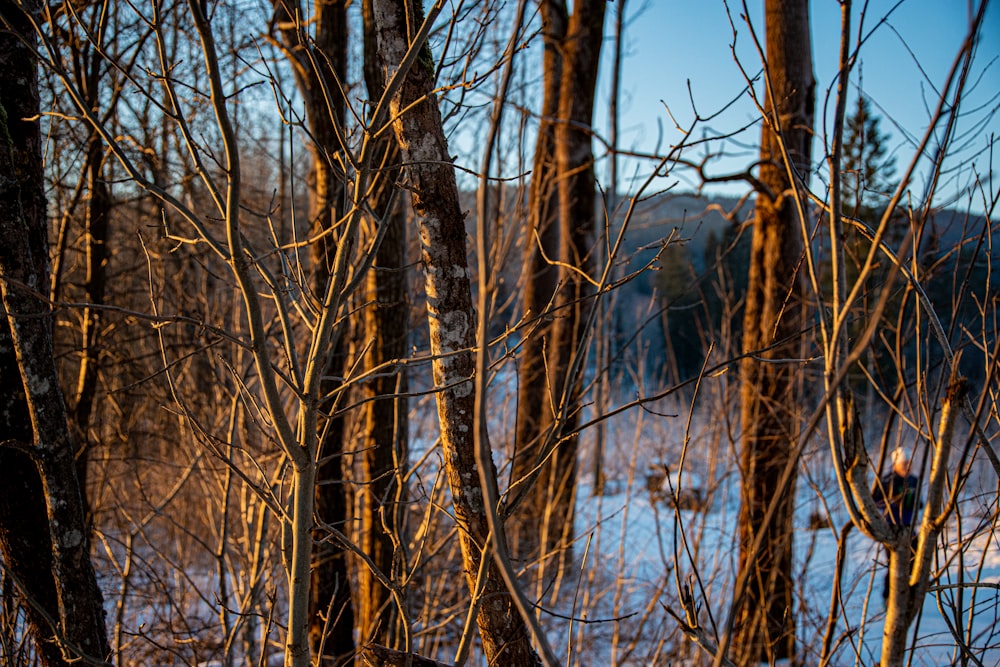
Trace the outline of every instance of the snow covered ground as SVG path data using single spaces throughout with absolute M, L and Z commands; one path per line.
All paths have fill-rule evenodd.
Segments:
M 629 586 L 613 610 L 617 616 L 643 612 L 653 594 L 682 614 L 677 592 L 678 583 L 697 587 L 696 573 L 701 580 L 709 604 L 703 607 L 702 624 L 721 626 L 728 611 L 733 573 L 737 565 L 738 546 L 735 539 L 738 489 L 734 482 L 722 486 L 709 512 L 675 511 L 659 498 L 653 498 L 638 479 L 630 486 L 612 487 L 613 494 L 591 498 L 587 488 L 581 489 L 577 526 L 596 552 L 588 555 L 595 567 L 616 573 Z M 935 566 L 939 574 L 936 589 L 926 597 L 922 613 L 912 629 L 912 665 L 930 667 L 965 664 L 992 667 L 1000 664 L 1000 549 L 996 525 L 984 524 L 979 516 L 964 517 L 961 536 L 954 526 L 943 536 L 948 546 L 940 550 Z M 843 606 L 836 628 L 833 665 L 873 665 L 878 661 L 883 631 L 884 608 L 881 595 L 885 556 L 875 543 L 854 529 L 848 533 L 845 564 L 840 590 Z M 795 570 L 799 577 L 799 647 L 818 662 L 833 589 L 839 528 L 847 518 L 833 508 L 834 528 L 809 529 L 809 516 L 813 502 L 801 501 L 797 522 Z M 662 664 L 648 645 L 627 662 L 617 662 L 613 651 L 594 659 L 608 659 L 610 664 Z M 673 664 L 705 665 L 706 654 L 692 647 L 688 654 L 690 662 Z M 953 630 L 973 649 L 964 663 Z M 681 534 L 687 537 L 689 550 L 685 550 Z M 954 546 L 961 541 L 965 546 L 960 550 Z
M 604 465 L 606 484 L 604 496 L 591 494 L 590 439 L 582 442 L 574 556 L 578 569 L 564 578 L 558 591 L 530 589 L 527 594 L 540 602 L 540 616 L 552 644 L 567 666 L 698 667 L 711 663 L 706 653 L 686 638 L 669 611 L 683 615 L 678 591 L 688 589 L 699 602 L 699 621 L 710 636 L 726 622 L 738 562 L 737 525 L 739 478 L 735 465 L 738 437 L 731 417 L 720 411 L 688 415 L 681 404 L 630 411 L 610 421 Z M 912 633 L 911 666 L 1000 665 L 1000 528 L 996 523 L 998 496 L 992 471 L 979 477 L 995 486 L 980 488 L 977 479 L 970 480 L 959 507 L 962 518 L 946 527 L 935 566 L 939 575 Z M 135 665 L 216 665 L 226 650 L 218 628 L 220 608 L 215 562 L 207 551 L 197 560 L 199 576 L 186 569 L 192 557 L 162 548 L 173 543 L 162 527 L 148 531 L 153 544 L 136 546 L 122 639 Z M 795 570 L 800 665 L 817 665 L 831 606 L 839 531 L 847 519 L 828 464 L 829 453 L 819 444 L 807 452 L 799 474 Z M 445 661 L 455 658 L 455 639 L 466 618 L 467 590 L 455 562 L 437 548 L 448 543 L 454 520 L 444 511 L 448 505 L 431 409 L 426 409 L 410 456 L 416 470 L 410 480 L 415 525 L 432 503 L 438 510 L 427 514 L 442 522 L 432 551 L 447 562 L 424 578 L 442 579 L 455 599 L 447 617 L 420 618 L 415 625 L 415 651 Z M 884 553 L 859 531 L 853 529 L 847 538 L 845 566 L 839 588 L 843 608 L 837 620 L 831 664 L 836 667 L 871 666 L 877 662 L 882 642 Z M 250 634 L 272 639 L 268 664 L 280 662 L 283 576 L 276 553 L 261 560 L 272 563 L 258 594 L 270 614 L 254 619 Z M 701 510 L 673 510 L 662 491 L 663 465 L 670 465 L 672 485 L 691 491 L 700 487 Z M 509 414 L 490 431 L 498 448 L 494 456 L 504 483 L 508 469 L 501 443 L 509 442 Z M 120 582 L 105 562 L 109 619 L 115 618 Z M 241 568 L 237 561 L 227 582 L 231 600 L 239 599 Z M 125 548 L 112 544 L 107 555 L 123 567 Z M 965 663 L 957 649 L 956 632 L 972 650 Z M 810 529 L 814 516 L 831 519 L 830 526 Z M 480 652 L 474 651 L 467 665 L 485 665 Z M 249 654 L 238 646 L 229 646 L 230 657 Z M 416 583 L 410 599 L 417 605 L 422 594 Z M 164 650 L 163 645 L 183 647 L 190 654 Z

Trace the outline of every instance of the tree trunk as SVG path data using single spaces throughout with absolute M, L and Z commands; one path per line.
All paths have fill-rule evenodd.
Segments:
M 86 304 L 82 319 L 82 352 L 72 417 L 79 441 L 77 464 L 86 507 L 87 471 L 91 444 L 89 431 L 96 393 L 100 360 L 100 333 L 106 288 L 107 269 L 110 256 L 107 244 L 112 201 L 110 189 L 104 175 L 104 144 L 97 132 L 92 130 L 88 138 L 85 167 L 89 198 L 85 215 L 85 272 L 84 293 Z M 77 68 L 75 73 L 89 107 L 97 110 L 100 106 L 101 65 L 103 60 L 89 42 L 83 39 L 72 42 L 71 47 L 78 52 L 72 61 Z M 105 21 L 91 20 L 90 28 L 103 42 Z
M 968 389 L 967 381 L 959 373 L 958 363 L 953 363 L 950 378 L 940 412 L 937 437 L 933 442 L 933 456 L 927 488 L 927 499 L 915 538 L 908 534 L 912 528 L 908 526 L 897 526 L 895 541 L 885 543 L 889 551 L 889 586 L 880 663 L 886 667 L 902 667 L 905 663 L 905 653 L 909 640 L 911 626 L 923 608 L 937 556 L 938 542 L 948 514 L 949 495 L 948 486 L 951 452 L 955 436 L 956 421 Z M 915 553 L 910 550 L 915 546 Z
M 610 148 L 607 189 L 611 193 L 606 199 L 605 209 L 611 222 L 617 215 L 619 203 L 618 153 L 619 121 L 618 103 L 621 89 L 621 73 L 623 61 L 622 41 L 625 34 L 624 21 L 626 0 L 618 0 L 615 15 L 614 44 L 610 98 L 608 112 L 610 127 L 608 133 Z M 600 415 L 609 407 L 611 380 L 611 361 L 614 356 L 614 346 L 616 326 L 613 309 L 609 307 L 608 295 L 602 295 L 598 303 L 594 366 L 598 369 L 593 395 L 594 410 Z M 608 424 L 602 419 L 594 428 L 591 469 L 592 473 L 592 496 L 603 496 L 605 483 L 604 462 Z M 606 224 L 602 233 L 597 234 L 597 250 L 596 263 L 601 271 L 613 260 L 609 252 L 611 245 L 611 224 Z M 608 275 L 613 282 L 616 272 L 609 266 Z
M 312 246 L 313 292 L 320 300 L 327 290 L 340 236 L 337 225 L 344 208 L 345 183 L 332 158 L 343 149 L 339 138 L 346 104 L 338 82 L 346 80 L 348 32 L 345 0 L 315 0 L 311 22 L 307 22 L 299 2 L 274 1 L 277 24 L 283 46 L 292 64 L 298 86 L 305 102 L 306 115 L 311 134 L 312 170 L 310 177 L 312 236 L 319 239 Z M 332 540 L 317 540 L 312 567 L 310 638 L 313 653 L 322 650 L 325 662 L 335 665 L 354 653 L 354 612 L 351 597 L 347 556 L 344 549 Z M 319 464 L 315 502 L 317 515 L 323 522 L 342 528 L 346 522 L 349 506 L 344 482 L 343 461 L 345 430 L 344 418 L 340 416 L 319 420 Z M 323 352 L 329 355 L 329 376 L 340 377 L 346 364 L 346 337 L 342 331 L 334 334 L 331 349 Z M 320 396 L 332 396 L 341 384 L 336 380 L 323 380 Z M 329 416 L 335 409 L 335 400 L 325 400 L 319 411 Z M 310 25 L 315 29 L 310 39 L 306 30 Z
M 591 128 L 595 90 L 603 31 L 605 2 L 587 0 L 576 3 L 569 19 L 564 2 L 552 0 L 542 3 L 543 31 L 547 47 L 544 56 L 544 97 L 529 205 L 531 219 L 523 312 L 530 318 L 552 311 L 554 318 L 550 323 L 547 316 L 534 328 L 533 323 L 527 330 L 519 382 L 514 483 L 523 483 L 534 468 L 541 465 L 536 482 L 521 492 L 526 498 L 517 518 L 519 537 L 518 556 L 528 557 L 537 546 L 546 554 L 559 553 L 557 571 L 570 559 L 576 486 L 578 438 L 573 433 L 578 419 L 585 341 L 585 325 L 591 305 L 589 285 L 578 272 L 590 273 L 594 235 L 594 182 Z M 570 265 L 556 269 L 542 254 Z
M 12 578 L 5 577 L 4 584 L 13 583 L 13 594 L 23 600 L 32 599 L 36 604 L 22 604 L 42 663 L 47 667 L 68 665 L 54 639 L 57 630 L 48 621 L 58 618 L 59 612 L 55 581 L 52 575 L 52 552 L 45 497 L 37 467 L 30 452 L 19 451 L 10 445 L 11 441 L 22 443 L 32 443 L 33 435 L 22 382 L 7 317 L 5 313 L 0 322 L 0 467 L 5 478 L 0 486 L 0 552 Z
M 363 650 L 363 656 L 366 661 L 366 665 L 372 665 L 372 667 L 451 667 L 450 665 L 416 655 L 395 650 L 375 644 L 366 646 Z
M 464 220 L 439 110 L 433 95 L 433 60 L 425 44 L 404 79 L 389 108 L 409 179 L 412 205 L 418 219 L 423 263 L 431 353 L 444 460 L 452 496 L 469 591 L 479 592 L 477 621 L 487 662 L 515 666 L 540 664 L 531 646 L 528 631 L 493 559 L 481 564 L 484 547 L 489 543 L 488 524 L 480 485 L 475 448 L 475 395 L 473 381 L 476 318 L 473 308 L 467 262 Z M 409 35 L 422 24 L 422 11 L 403 0 L 374 0 L 373 5 L 380 55 L 384 71 L 396 72 L 410 48 Z M 407 8 L 414 22 L 407 24 Z M 484 581 L 478 582 L 482 565 Z M 495 480 L 495 469 L 488 472 Z
M 793 656 L 795 647 L 793 606 L 792 549 L 795 462 L 791 460 L 798 435 L 796 375 L 799 367 L 787 360 L 799 357 L 802 316 L 802 286 L 796 269 L 802 252 L 795 203 L 788 174 L 791 170 L 808 179 L 814 91 L 806 0 L 767 0 L 765 14 L 768 89 L 762 134 L 760 180 L 766 190 L 757 195 L 744 323 L 743 350 L 749 354 L 741 364 L 741 409 L 743 433 L 741 457 L 740 572 L 747 582 L 735 624 L 732 655 L 737 665 L 749 665 Z M 789 484 L 780 485 L 787 467 L 792 476 Z M 772 519 L 764 524 L 770 504 L 776 503 Z
M 11 2 L 0 3 L 0 20 L 11 30 L 0 32 L 0 115 L 5 146 L 0 152 L 0 282 L 5 320 L 0 332 L 0 385 L 7 398 L 3 404 L 0 446 L 5 475 L 21 473 L 0 486 L 0 548 L 12 575 L 17 577 L 41 659 L 45 665 L 64 665 L 82 657 L 103 661 L 109 658 L 102 599 L 90 558 L 83 497 L 74 460 L 75 450 L 53 356 L 50 310 L 41 296 L 49 292 L 47 222 L 40 134 L 37 120 L 39 109 L 36 63 L 33 54 L 36 33 L 21 11 L 37 13 L 41 8 L 33 1 L 16 8 Z M 58 645 L 48 643 L 55 635 Z
M 595 180 L 591 142 L 594 101 L 603 33 L 606 2 L 599 0 L 578 0 L 574 5 L 563 50 L 564 56 L 558 115 L 560 120 L 555 132 L 560 238 L 560 288 L 556 296 L 556 315 L 553 334 L 554 356 L 552 383 L 560 400 L 557 434 L 548 481 L 550 498 L 543 538 L 546 553 L 558 552 L 559 573 L 571 559 L 578 463 L 578 437 L 575 433 L 581 406 L 582 383 L 588 340 L 586 329 L 590 311 L 593 306 L 591 285 L 580 273 L 593 276 L 595 220 Z
M 374 376 L 364 387 L 363 472 L 364 487 L 361 491 L 361 522 L 360 547 L 380 572 L 390 578 L 394 568 L 394 552 L 393 535 L 405 540 L 402 512 L 405 502 L 404 492 L 397 484 L 397 471 L 405 472 L 407 458 L 408 420 L 407 382 L 404 368 L 379 368 L 406 356 L 409 309 L 405 279 L 405 232 L 398 206 L 384 216 L 382 223 L 388 226 L 367 281 L 367 300 L 372 303 L 364 311 L 364 337 L 373 344 L 364 359 L 364 368 Z M 399 637 L 394 603 L 387 589 L 366 565 L 359 570 L 358 621 L 361 639 L 375 641 L 393 648 Z
M 106 287 L 107 265 L 110 258 L 107 246 L 108 226 L 112 202 L 109 189 L 103 175 L 103 144 L 94 132 L 89 141 L 86 166 L 90 199 L 86 214 L 86 275 L 84 285 L 85 298 L 87 305 L 83 310 L 82 343 L 82 356 L 79 370 L 75 404 L 72 415 L 79 440 L 77 463 L 81 487 L 85 493 L 90 446 L 90 426 L 96 392 L 100 359 L 100 332 L 102 319 L 100 306 L 104 303 Z
M 539 474 L 533 483 L 530 478 L 533 471 L 544 459 L 544 451 L 554 418 L 551 408 L 554 388 L 549 382 L 546 357 L 551 349 L 551 312 L 558 279 L 558 269 L 550 260 L 559 256 L 558 197 L 555 155 L 555 132 L 562 72 L 562 48 L 568 19 L 565 3 L 548 0 L 540 4 L 544 45 L 543 62 L 543 99 L 535 150 L 528 205 L 528 228 L 526 241 L 522 307 L 526 325 L 519 368 L 517 412 L 512 470 L 512 488 L 516 489 L 511 525 L 511 550 L 516 557 L 525 560 L 535 557 L 541 544 L 542 520 L 548 501 L 543 475 Z
M 371 232 L 378 224 L 386 227 L 367 281 L 363 326 L 364 338 L 372 345 L 363 362 L 366 372 L 375 374 L 365 386 L 365 411 L 362 449 L 364 487 L 361 491 L 361 521 L 360 546 L 380 572 L 391 578 L 394 568 L 393 533 L 403 539 L 404 523 L 401 514 L 404 491 L 397 486 L 396 471 L 406 466 L 408 433 L 408 402 L 405 397 L 407 385 L 405 368 L 376 368 L 406 356 L 409 325 L 409 308 L 405 266 L 407 245 L 402 208 L 394 198 L 399 169 L 399 149 L 394 137 L 390 135 L 378 142 L 373 161 L 375 181 L 369 204 L 377 219 L 372 221 Z M 362 643 L 376 642 L 390 648 L 400 648 L 399 618 L 389 591 L 366 565 L 358 571 L 358 625 Z M 377 42 L 371 0 L 363 2 L 364 40 L 364 72 L 369 98 L 375 100 L 381 97 L 385 84 L 378 62 Z

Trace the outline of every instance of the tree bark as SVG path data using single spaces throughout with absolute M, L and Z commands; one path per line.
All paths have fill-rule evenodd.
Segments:
M 405 368 L 382 367 L 406 356 L 409 325 L 409 308 L 405 266 L 407 244 L 402 209 L 394 197 L 399 171 L 399 149 L 394 137 L 390 135 L 378 141 L 374 154 L 369 205 L 376 218 L 369 227 L 374 234 L 378 225 L 385 226 L 385 231 L 367 279 L 363 327 L 365 340 L 372 345 L 364 360 L 364 369 L 374 377 L 364 385 L 363 478 L 365 483 L 360 496 L 361 519 L 360 546 L 380 572 L 391 578 L 394 568 L 395 550 L 392 535 L 405 539 L 402 511 L 405 490 L 396 486 L 400 478 L 395 473 L 406 465 L 408 434 L 407 380 Z M 400 619 L 389 591 L 366 565 L 358 571 L 358 626 L 362 643 L 374 641 L 390 648 L 401 648 Z M 372 1 L 363 2 L 364 42 L 364 72 L 369 98 L 375 100 L 381 97 L 385 84 L 379 65 Z
M 592 120 L 602 41 L 606 2 L 599 0 L 576 0 L 563 49 L 564 57 L 558 116 L 560 120 L 555 132 L 560 238 L 560 288 L 556 296 L 556 316 L 553 327 L 554 359 L 552 382 L 560 399 L 557 433 L 548 480 L 550 499 L 542 542 L 547 553 L 558 552 L 559 573 L 571 559 L 578 463 L 578 437 L 575 433 L 581 405 L 583 371 L 587 354 L 587 324 L 593 303 L 593 289 L 584 276 L 593 276 L 595 224 L 595 181 L 592 146 Z
M 309 22 L 298 0 L 274 0 L 275 16 L 283 47 L 291 62 L 299 89 L 304 99 L 307 119 L 311 135 L 312 169 L 310 177 L 312 236 L 313 293 L 320 299 L 327 291 L 338 243 L 342 238 L 337 225 L 344 209 L 345 183 L 333 157 L 343 150 L 340 136 L 346 103 L 340 87 L 347 69 L 348 24 L 345 0 L 315 0 Z M 322 650 L 325 661 L 338 665 L 354 653 L 354 608 L 352 604 L 347 553 L 335 541 L 319 539 L 314 548 L 310 605 L 310 643 L 314 654 Z M 348 514 L 348 503 L 343 467 L 345 424 L 342 416 L 319 419 L 319 467 L 317 472 L 316 515 L 327 524 L 344 527 Z M 342 331 L 334 334 L 329 356 L 329 371 L 324 375 L 340 377 L 346 364 L 346 337 Z M 341 383 L 336 380 L 323 380 L 320 396 L 334 396 Z M 335 400 L 327 400 L 319 407 L 322 414 L 329 415 L 335 411 Z M 313 26 L 313 35 L 307 36 L 306 29 Z
M 606 2 L 585 0 L 575 3 L 572 16 L 568 16 L 564 1 L 550 0 L 542 3 L 543 33 L 545 41 L 543 106 L 530 195 L 530 228 L 524 306 L 526 317 L 543 316 L 537 327 L 529 326 L 521 363 L 513 483 L 523 484 L 534 469 L 541 465 L 535 483 L 527 482 L 524 505 L 518 514 L 518 556 L 529 557 L 536 546 L 545 554 L 558 553 L 558 571 L 570 560 L 577 473 L 578 438 L 573 433 L 578 420 L 583 362 L 586 352 L 585 324 L 592 303 L 590 285 L 579 273 L 592 273 L 595 214 L 594 176 L 591 143 L 593 108 Z M 565 265 L 555 268 L 546 257 L 557 259 Z
M 740 571 L 747 583 L 735 622 L 732 655 L 737 665 L 749 665 L 794 656 L 795 646 L 793 606 L 792 549 L 794 498 L 794 451 L 798 431 L 796 365 L 787 360 L 799 357 L 799 337 L 802 325 L 802 285 L 796 269 L 802 253 L 790 170 L 797 172 L 796 178 L 809 178 L 814 86 L 806 0 L 767 0 L 765 7 L 767 93 L 761 143 L 760 181 L 767 190 L 757 194 L 744 322 L 743 349 L 747 354 L 741 365 L 741 410 L 743 431 L 741 456 Z M 788 467 L 793 481 L 783 488 L 780 482 Z M 765 524 L 765 517 L 771 504 L 776 503 L 773 519 Z
M 0 31 L 0 113 L 3 147 L 0 153 L 0 285 L 5 320 L 0 332 L 0 385 L 5 395 L 0 436 L 0 456 L 6 474 L 21 474 L 0 486 L 0 547 L 10 571 L 19 581 L 19 594 L 24 601 L 40 657 L 45 665 L 64 665 L 80 658 L 104 662 L 110 655 L 106 634 L 102 597 L 91 562 L 84 504 L 74 459 L 75 447 L 53 357 L 51 315 L 45 296 L 48 292 L 48 240 L 40 130 L 36 121 L 40 106 L 34 50 L 36 32 L 23 12 L 40 13 L 39 4 L 1 2 L 0 21 L 7 29 Z
M 552 311 L 558 280 L 558 270 L 551 258 L 559 257 L 558 190 L 556 178 L 555 136 L 562 72 L 561 47 L 565 39 L 568 18 L 565 3 L 548 0 L 540 3 L 544 47 L 543 58 L 543 99 L 534 156 L 528 203 L 528 228 L 526 242 L 522 309 L 526 324 L 519 368 L 517 413 L 512 471 L 512 488 L 516 489 L 513 511 L 511 549 L 514 556 L 525 560 L 533 558 L 541 545 L 542 519 L 548 500 L 545 484 L 531 478 L 533 471 L 544 460 L 544 450 L 554 418 L 551 407 L 554 388 L 549 382 L 546 357 L 551 349 Z
M 78 376 L 75 405 L 72 412 L 73 420 L 80 441 L 77 462 L 81 487 L 85 493 L 90 449 L 90 427 L 96 393 L 100 360 L 100 332 L 102 320 L 102 306 L 105 300 L 107 268 L 110 257 L 107 246 L 109 221 L 112 204 L 111 193 L 103 174 L 103 144 L 96 133 L 92 133 L 88 142 L 86 164 L 88 187 L 90 197 L 85 217 L 86 271 L 84 290 L 86 305 L 83 310 L 82 353 Z M 92 74 L 89 78 L 88 92 L 95 106 L 97 104 L 96 91 L 90 94 L 97 86 L 97 68 L 94 64 Z
M 897 539 L 885 543 L 889 553 L 889 585 L 880 664 L 886 667 L 902 667 L 905 663 L 905 654 L 909 641 L 911 626 L 921 610 L 931 582 L 932 564 L 936 558 L 938 539 L 951 511 L 948 487 L 949 467 L 957 418 L 968 389 L 967 381 L 959 373 L 958 363 L 953 363 L 950 377 L 940 413 L 937 438 L 932 442 L 934 451 L 927 489 L 927 503 L 923 510 L 915 540 L 910 533 L 911 526 L 894 526 Z M 910 552 L 915 542 L 916 552 Z
M 475 400 L 473 381 L 476 318 L 473 308 L 467 262 L 464 220 L 439 110 L 433 95 L 433 60 L 425 43 L 412 67 L 406 73 L 389 109 L 410 185 L 412 206 L 418 218 L 434 379 L 444 460 L 452 496 L 469 591 L 478 592 L 477 624 L 489 664 L 536 665 L 540 662 L 531 646 L 529 634 L 493 559 L 482 564 L 483 548 L 490 540 L 476 457 L 474 428 Z M 420 7 L 401 0 L 374 0 L 373 5 L 381 61 L 385 72 L 396 72 L 410 48 L 409 36 L 423 23 Z M 414 23 L 407 25 L 408 9 Z M 479 583 L 481 565 L 485 579 Z M 496 471 L 489 471 L 495 481 Z
M 362 652 L 367 664 L 371 664 L 375 667 L 452 667 L 450 665 L 410 653 L 395 650 L 379 645 L 373 644 L 365 647 Z
M 30 417 L 7 317 L 5 312 L 0 322 L 0 467 L 4 472 L 4 480 L 0 487 L 0 552 L 12 578 L 6 576 L 3 583 L 14 583 L 13 594 L 27 602 L 23 606 L 41 662 L 46 667 L 67 666 L 55 637 L 57 629 L 50 621 L 58 618 L 59 607 L 52 567 L 52 553 L 45 498 L 37 466 L 30 452 L 17 450 L 12 443 L 30 443 L 33 439 Z

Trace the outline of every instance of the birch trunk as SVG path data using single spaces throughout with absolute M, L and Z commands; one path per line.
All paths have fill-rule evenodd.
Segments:
M 466 234 L 457 186 L 439 111 L 433 95 L 433 60 L 424 44 L 411 68 L 402 74 L 401 84 L 389 108 L 411 190 L 411 202 L 418 219 L 434 379 L 443 453 L 456 516 L 466 578 L 470 591 L 478 592 L 476 619 L 488 663 L 514 666 L 539 664 L 525 625 L 493 559 L 482 564 L 484 548 L 491 541 L 477 466 L 474 435 L 475 396 L 473 380 L 476 323 L 467 264 Z M 394 75 L 410 49 L 409 36 L 423 23 L 420 9 L 402 0 L 377 0 L 372 4 L 383 70 Z M 414 24 L 407 24 L 408 8 Z M 496 471 L 488 471 L 495 481 Z

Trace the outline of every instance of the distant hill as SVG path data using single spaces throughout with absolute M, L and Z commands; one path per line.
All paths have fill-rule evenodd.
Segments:
M 732 225 L 747 220 L 752 212 L 752 203 L 745 203 L 737 210 L 739 200 L 735 198 L 715 197 L 709 198 L 687 193 L 678 194 L 666 193 L 637 204 L 627 227 L 621 259 L 627 259 L 626 270 L 630 272 L 639 268 L 652 259 L 665 240 L 682 247 L 688 260 L 697 272 L 705 269 L 705 251 L 711 237 L 722 239 Z M 620 229 L 625 210 L 621 210 L 612 227 L 616 235 Z
M 753 227 L 743 225 L 751 219 L 753 212 L 753 198 L 741 202 L 737 197 L 701 196 L 691 193 L 665 192 L 635 203 L 617 259 L 616 276 L 630 275 L 649 265 L 668 242 L 672 247 L 669 257 L 673 261 L 682 256 L 696 274 L 702 274 L 712 259 L 705 254 L 710 244 L 730 239 L 738 232 L 745 235 L 744 240 L 748 240 Z M 922 257 L 931 252 L 939 257 L 946 255 L 957 247 L 966 247 L 984 230 L 985 220 L 982 216 L 966 215 L 959 211 L 944 209 L 934 213 L 931 224 L 925 232 L 921 252 Z M 498 269 L 502 279 L 502 290 L 514 290 L 521 276 L 523 241 L 517 241 Z M 655 270 L 640 273 L 629 285 L 619 289 L 619 296 L 627 302 L 652 295 L 659 275 Z M 468 213 L 466 223 L 470 237 L 475 235 L 475 192 L 464 192 L 463 203 Z M 620 232 L 629 203 L 624 197 L 611 219 L 612 244 Z M 1000 225 L 988 232 L 992 247 L 1000 248 Z M 523 214 L 524 201 L 518 205 L 508 200 L 506 208 Z M 524 191 L 511 189 L 503 196 L 514 198 L 526 196 Z M 515 308 L 516 296 L 509 293 L 504 300 Z M 994 251 L 991 260 L 998 269 L 999 252 Z M 598 216 L 604 217 L 603 204 L 598 201 Z M 507 229 L 504 234 L 518 236 L 520 232 Z M 825 223 L 818 238 L 826 238 Z M 818 241 L 817 250 L 829 246 Z M 809 225 L 815 225 L 815 209 Z
M 705 251 L 712 236 L 717 241 L 723 238 L 733 225 L 747 222 L 753 214 L 753 200 L 749 199 L 741 205 L 736 197 L 704 197 L 689 193 L 665 193 L 637 204 L 627 229 L 621 257 L 627 258 L 630 271 L 636 269 L 653 257 L 665 239 L 669 239 L 683 247 L 687 259 L 698 273 L 705 269 Z M 969 244 L 983 232 L 986 221 L 983 216 L 971 215 L 951 209 L 942 209 L 933 213 L 929 229 L 925 231 L 923 252 L 933 244 L 938 252 L 947 252 L 963 244 Z M 993 247 L 1000 248 L 1000 224 L 988 232 L 985 240 L 992 239 Z M 612 228 L 616 234 L 621 227 L 622 208 Z M 994 251 L 993 262 L 1000 258 L 1000 252 Z

